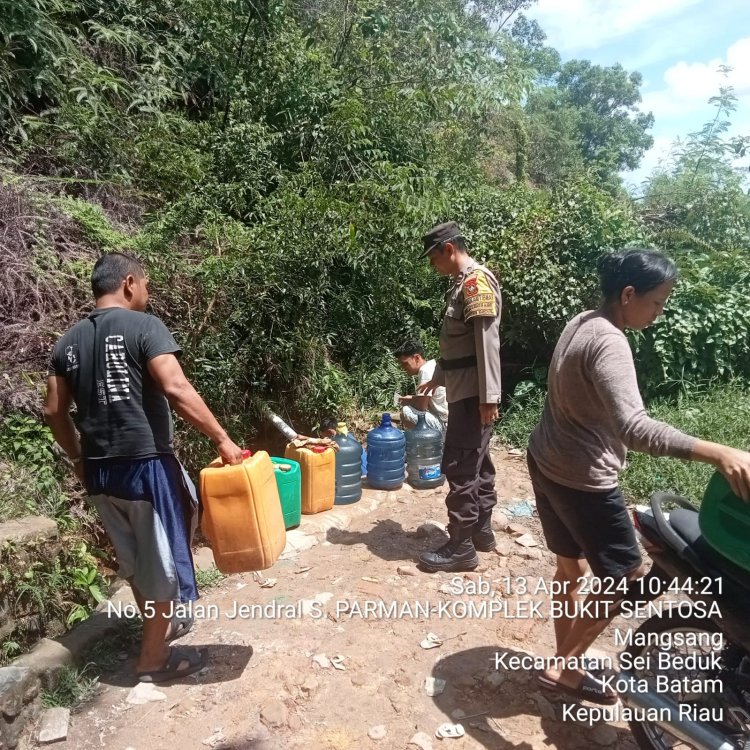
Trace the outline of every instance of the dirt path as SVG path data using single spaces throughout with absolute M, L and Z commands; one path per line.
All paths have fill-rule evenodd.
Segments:
M 506 577 L 550 581 L 553 560 L 543 546 L 525 549 L 508 533 L 500 533 L 502 554 L 481 554 L 481 567 L 470 575 L 420 573 L 413 565 L 418 554 L 437 545 L 441 534 L 416 530 L 429 519 L 445 522 L 444 489 L 420 492 L 406 488 L 396 493 L 368 493 L 362 504 L 380 505 L 366 516 L 354 507 L 334 510 L 347 529 L 331 528 L 315 535 L 316 546 L 288 555 L 263 575 L 277 579 L 274 587 L 264 588 L 250 574 L 229 577 L 203 594 L 204 617 L 182 643 L 209 648 L 210 662 L 204 673 L 158 689 L 166 698 L 137 706 L 126 702 L 134 683 L 132 655 L 117 673 L 105 675 L 95 697 L 73 714 L 67 742 L 59 747 L 123 750 L 202 749 L 234 750 L 406 748 L 416 733 L 423 732 L 422 747 L 515 749 L 586 748 L 609 745 L 621 750 L 635 746 L 625 725 L 580 724 L 564 716 L 565 703 L 556 693 L 540 692 L 531 671 L 496 667 L 496 654 L 553 654 L 553 626 L 548 618 L 511 619 L 481 611 L 493 601 L 516 612 L 520 601 L 546 598 L 509 592 Z M 499 450 L 496 457 L 500 507 L 531 496 L 524 461 Z M 293 538 L 300 548 L 314 542 L 306 533 L 326 525 L 324 515 L 306 517 Z M 461 721 L 467 733 L 462 739 L 435 739 L 435 729 L 445 721 Z M 443 693 L 430 698 L 423 684 L 428 676 L 447 681 Z M 509 518 L 542 541 L 538 520 Z M 430 650 L 419 647 L 429 631 L 439 635 L 444 645 Z M 247 611 L 230 620 L 238 605 L 265 605 L 264 617 Z M 615 652 L 611 632 L 600 638 L 602 650 Z M 491 592 L 473 594 L 469 587 L 487 584 Z M 329 663 L 341 655 L 343 670 Z

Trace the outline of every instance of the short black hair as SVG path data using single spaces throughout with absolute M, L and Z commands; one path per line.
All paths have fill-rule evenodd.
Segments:
M 104 295 L 116 292 L 124 280 L 130 275 L 139 278 L 145 277 L 145 272 L 139 260 L 130 254 L 119 252 L 113 252 L 102 255 L 95 263 L 91 277 L 91 285 L 95 300 Z
M 425 351 L 421 343 L 415 339 L 407 339 L 396 348 L 393 353 L 395 357 L 420 355 L 420 356 L 424 357 Z
M 461 252 L 467 252 L 468 249 L 465 237 L 462 235 L 458 235 L 449 241 L 455 248 Z M 444 247 L 445 242 L 442 246 Z
M 329 416 L 324 418 L 321 420 L 319 429 L 320 431 L 329 430 L 336 430 L 338 425 L 338 419 L 334 417 Z
M 650 291 L 669 281 L 675 280 L 679 274 L 673 261 L 658 251 L 645 249 L 632 248 L 620 252 L 602 256 L 598 265 L 601 289 L 606 301 L 612 301 L 618 298 L 624 288 L 632 286 L 639 295 Z
M 441 252 L 441 253 L 445 250 L 446 244 L 452 244 L 459 252 L 466 253 L 468 252 L 468 248 L 467 243 L 463 235 L 457 235 L 451 239 L 437 244 L 432 248 Z

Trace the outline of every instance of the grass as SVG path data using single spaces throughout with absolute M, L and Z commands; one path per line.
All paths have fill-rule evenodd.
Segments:
M 79 667 L 65 666 L 58 674 L 57 681 L 53 689 L 42 690 L 41 702 L 46 708 L 59 707 L 76 708 L 92 698 L 98 688 L 100 675 L 115 668 L 121 662 L 119 655 L 139 640 L 141 632 L 141 622 L 139 618 L 122 619 L 118 624 L 118 632 L 112 637 L 98 641 L 85 653 L 85 666 Z
M 545 391 L 537 386 L 532 391 L 520 398 L 512 398 L 510 404 L 503 411 L 497 432 L 499 437 L 504 443 L 513 447 L 525 449 L 528 444 L 530 435 L 541 416 L 544 404 Z
M 750 448 L 750 389 L 739 382 L 710 386 L 683 394 L 676 398 L 655 400 L 647 404 L 649 415 L 694 436 L 744 449 Z M 682 495 L 699 504 L 714 468 L 709 465 L 670 458 L 654 457 L 645 454 L 629 452 L 627 468 L 621 473 L 621 485 L 628 499 L 634 502 L 644 502 L 655 490 L 669 491 Z M 526 448 L 530 434 L 539 419 L 543 406 L 543 392 L 536 390 L 520 400 L 513 401 L 505 413 L 499 429 L 499 435 L 507 444 L 520 448 Z
M 14 462 L 6 460 L 0 460 L 0 522 L 33 515 L 37 512 L 37 504 L 34 490 L 36 483 L 33 471 Z
M 649 404 L 649 415 L 667 423 L 697 437 L 743 449 L 750 447 L 750 391 L 739 383 L 731 383 L 710 388 L 704 392 L 684 395 L 676 400 L 660 400 Z M 644 500 L 657 490 L 670 491 L 685 496 L 693 502 L 699 504 L 714 468 L 706 464 L 669 458 L 656 458 L 642 454 L 631 453 L 628 458 L 629 467 L 622 473 L 622 485 L 627 497 L 636 500 Z
M 57 683 L 54 689 L 42 691 L 41 701 L 45 708 L 61 707 L 73 708 L 85 702 L 94 695 L 98 686 L 98 675 L 94 675 L 90 664 L 81 669 L 69 666 L 64 667 L 58 674 Z
M 221 582 L 226 577 L 214 566 L 206 569 L 196 569 L 196 580 L 199 588 L 204 589 L 214 586 Z

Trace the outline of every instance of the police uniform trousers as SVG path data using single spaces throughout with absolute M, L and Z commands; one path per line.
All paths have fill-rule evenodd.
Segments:
M 449 415 L 441 467 L 450 487 L 446 502 L 451 530 L 461 539 L 470 538 L 474 526 L 482 515 L 490 514 L 497 501 L 495 486 L 495 469 L 490 456 L 490 441 L 493 425 L 482 426 L 479 411 L 479 397 L 475 396 L 448 404 Z

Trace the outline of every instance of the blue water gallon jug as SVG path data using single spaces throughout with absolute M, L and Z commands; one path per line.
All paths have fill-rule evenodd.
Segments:
M 337 431 L 333 439 L 339 446 L 335 460 L 335 505 L 344 505 L 356 502 L 361 498 L 362 490 L 361 478 L 362 474 L 362 448 L 359 442 L 349 433 L 345 423 L 339 422 L 337 426 Z
M 419 412 L 416 426 L 412 429 L 406 431 L 406 453 L 407 479 L 410 485 L 419 489 L 428 489 L 440 486 L 444 483 L 445 477 L 441 471 L 442 445 L 443 437 L 441 432 L 427 424 L 425 412 Z
M 405 437 L 403 432 L 392 425 L 390 414 L 385 413 L 382 418 L 381 425 L 369 431 L 367 438 L 367 480 L 370 487 L 383 490 L 396 490 L 402 486 L 405 473 Z

